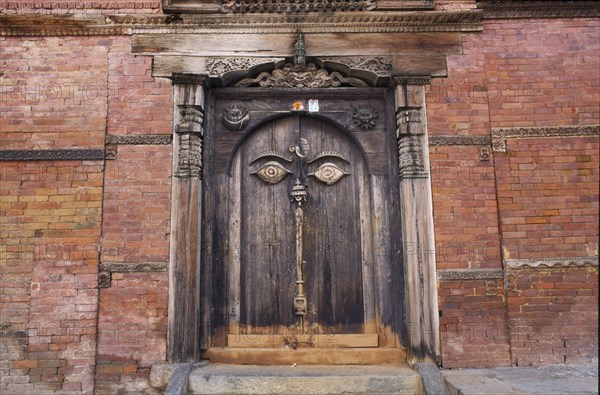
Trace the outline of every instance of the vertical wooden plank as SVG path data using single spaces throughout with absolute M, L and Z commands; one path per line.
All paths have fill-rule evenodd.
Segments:
M 240 269 L 242 249 L 241 242 L 241 185 L 240 180 L 242 172 L 242 165 L 239 152 L 238 151 L 232 167 L 232 174 L 229 178 L 229 192 L 230 198 L 228 203 L 229 207 L 229 219 L 228 226 L 229 238 L 227 266 L 228 280 L 228 298 L 227 302 L 228 314 L 228 334 L 239 334 L 240 312 Z
M 370 184 L 366 183 L 360 182 L 358 186 L 359 192 L 360 230 L 362 270 L 364 321 L 364 333 L 377 333 L 376 310 L 376 301 L 374 289 L 375 284 L 374 279 L 373 249 L 372 245 L 373 241 L 373 225 L 371 220 L 372 212 L 372 206 L 370 196 Z M 366 169 L 361 166 L 357 166 L 356 169 L 359 180 L 368 180 Z

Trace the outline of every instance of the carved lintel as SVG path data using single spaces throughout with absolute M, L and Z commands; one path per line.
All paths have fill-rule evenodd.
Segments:
M 505 266 L 510 269 L 527 268 L 539 268 L 566 267 L 599 266 L 599 260 L 598 256 L 590 256 L 588 257 L 574 257 L 552 258 L 530 259 L 509 259 L 504 261 Z

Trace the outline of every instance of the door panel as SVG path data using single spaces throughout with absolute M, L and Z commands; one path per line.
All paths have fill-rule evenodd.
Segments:
M 239 148 L 232 167 L 239 170 L 233 177 L 240 176 L 240 238 L 241 252 L 238 262 L 231 262 L 234 266 L 239 264 L 240 279 L 239 284 L 239 329 L 245 333 L 259 332 L 281 334 L 300 321 L 294 314 L 293 301 L 297 293 L 296 278 L 296 225 L 295 210 L 298 204 L 291 201 L 290 192 L 296 180 L 307 186 L 307 200 L 301 204 L 304 216 L 302 254 L 305 262 L 303 266 L 304 284 L 308 306 L 304 324 L 305 332 L 320 333 L 362 333 L 364 317 L 362 260 L 360 204 L 361 189 L 366 185 L 364 160 L 360 149 L 338 129 L 322 120 L 298 116 L 292 116 L 270 122 L 252 133 Z M 280 166 L 285 173 L 283 180 L 275 183 L 261 179 L 258 174 L 263 167 Z M 346 173 L 338 180 L 323 178 L 336 168 Z M 301 157 L 290 151 L 289 146 L 302 146 Z M 237 285 L 232 277 L 229 286 L 235 289 Z M 266 153 L 271 154 L 259 159 L 255 159 Z
M 402 288 L 403 280 L 397 194 L 397 155 L 395 147 L 395 115 L 392 107 L 386 108 L 387 97 L 382 90 L 339 89 L 302 92 L 295 90 L 243 90 L 219 88 L 209 94 L 205 138 L 203 230 L 201 276 L 202 331 L 201 340 L 205 355 L 217 361 L 242 361 L 256 363 L 264 353 L 277 352 L 292 339 L 304 354 L 306 363 L 332 363 L 334 353 L 310 353 L 311 348 L 335 348 L 338 357 L 353 352 L 349 347 L 386 353 L 385 349 L 394 348 L 401 353 L 403 302 Z M 294 302 L 298 293 L 296 262 L 296 212 L 299 206 L 302 210 L 302 262 L 303 292 L 307 302 L 306 315 L 297 317 Z M 233 107 L 246 108 L 250 119 L 244 130 L 229 129 L 222 121 L 224 112 Z M 366 129 L 352 117 L 358 109 L 379 109 L 379 117 L 375 126 Z M 316 113 L 300 113 L 289 110 L 295 100 L 319 99 L 320 111 Z M 300 206 L 290 198 L 297 181 L 308 197 Z M 272 353 L 268 363 L 279 361 Z

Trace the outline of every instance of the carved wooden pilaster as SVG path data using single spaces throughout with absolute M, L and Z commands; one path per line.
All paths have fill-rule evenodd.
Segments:
M 429 176 L 429 154 L 425 105 L 425 85 L 429 83 L 429 77 L 393 77 L 392 82 L 396 84 L 395 92 L 400 184 L 402 233 L 404 246 L 403 255 L 405 279 L 408 344 L 410 364 L 426 361 L 440 362 L 439 328 L 435 255 L 435 244 L 433 222 L 432 194 Z
M 169 273 L 168 351 L 168 359 L 173 363 L 198 361 L 200 332 L 199 321 L 200 311 L 199 276 L 200 272 L 201 214 L 201 196 L 202 150 L 204 107 L 205 94 L 203 83 L 207 80 L 202 76 L 175 76 L 173 80 L 174 86 L 173 166 L 172 197 Z

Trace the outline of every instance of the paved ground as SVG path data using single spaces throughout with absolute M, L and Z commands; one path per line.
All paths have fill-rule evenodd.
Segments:
M 527 367 L 480 369 L 467 369 L 445 370 L 440 371 L 448 383 L 450 395 L 474 395 L 478 394 L 493 395 L 579 395 L 598 394 L 598 366 L 552 366 L 548 367 Z

